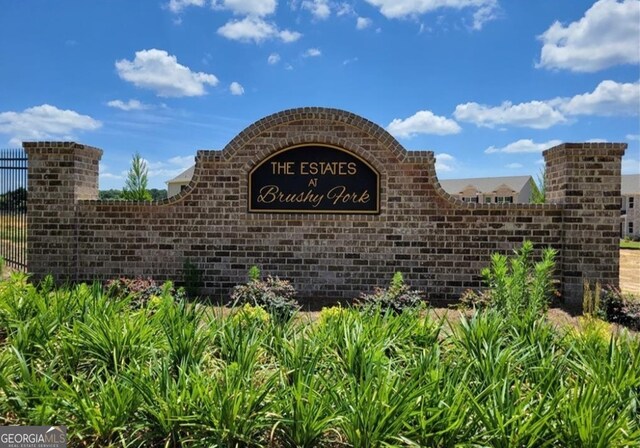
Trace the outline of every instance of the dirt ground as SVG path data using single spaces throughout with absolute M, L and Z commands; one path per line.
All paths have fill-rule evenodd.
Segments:
M 640 250 L 624 249 L 620 249 L 620 287 L 623 292 L 630 292 L 636 294 L 640 294 Z

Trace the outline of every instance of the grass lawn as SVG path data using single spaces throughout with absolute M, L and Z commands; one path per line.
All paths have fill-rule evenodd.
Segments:
M 630 241 L 620 240 L 620 248 L 623 249 L 640 249 L 640 241 Z

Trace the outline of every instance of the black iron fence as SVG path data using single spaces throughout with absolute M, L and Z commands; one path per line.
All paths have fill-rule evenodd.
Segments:
M 6 149 L 0 151 L 0 255 L 4 260 L 7 266 L 19 270 L 26 270 L 27 264 L 26 252 L 27 232 L 27 157 L 23 149 Z

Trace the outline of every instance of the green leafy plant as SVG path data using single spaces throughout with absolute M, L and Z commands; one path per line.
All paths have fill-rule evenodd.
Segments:
M 417 290 L 413 290 L 405 283 L 401 272 L 396 272 L 393 277 L 388 288 L 382 288 L 376 287 L 373 293 L 369 294 L 362 294 L 360 298 L 360 303 L 364 306 L 368 307 L 379 308 L 383 311 L 390 310 L 396 313 L 402 313 L 403 311 L 417 307 L 424 303 L 423 293 Z
M 601 296 L 601 306 L 603 318 L 610 322 L 626 326 L 635 331 L 640 331 L 640 297 L 637 297 L 630 293 L 623 293 L 618 287 L 608 286 L 603 289 Z
M 148 185 L 148 169 L 146 163 L 139 153 L 135 153 L 133 156 L 132 161 L 122 193 L 122 198 L 126 200 L 139 201 L 151 201 L 152 197 L 147 187 Z
M 535 262 L 531 260 L 527 275 L 516 276 L 507 262 L 507 273 L 495 283 L 526 279 L 524 286 L 515 285 L 514 298 L 503 298 L 502 306 L 491 305 L 446 322 L 417 307 L 400 313 L 355 307 L 325 309 L 315 322 L 292 318 L 283 325 L 261 308 L 247 304 L 228 312 L 179 299 L 167 286 L 143 308 L 132 307 L 130 294 L 114 295 L 97 283 L 57 287 L 50 280 L 34 285 L 23 275 L 13 275 L 0 283 L 0 425 L 67 425 L 71 446 L 311 447 L 346 446 L 362 447 L 391 446 L 415 447 L 492 446 L 636 446 L 640 436 L 638 406 L 640 399 L 640 340 L 637 335 L 596 318 L 582 317 L 577 326 L 559 327 L 533 312 L 529 320 L 510 310 L 509 300 L 536 295 Z M 606 309 L 606 288 L 602 288 L 601 309 Z M 389 288 L 402 288 L 398 280 Z
M 119 278 L 110 280 L 105 283 L 105 287 L 110 295 L 122 299 L 128 299 L 131 308 L 138 309 L 147 306 L 150 302 L 157 301 L 164 296 L 173 296 L 182 297 L 181 290 L 176 291 L 172 282 L 166 282 L 160 286 L 154 279 L 139 277 L 133 278 L 121 277 Z
M 259 278 L 260 273 L 258 268 L 254 266 L 249 272 L 249 280 L 246 284 L 235 286 L 230 297 L 234 306 L 247 304 L 264 308 L 277 322 L 287 322 L 295 313 L 299 308 L 298 302 L 294 298 L 295 294 L 295 290 L 289 281 L 269 276 L 264 281 Z
M 540 261 L 534 263 L 533 256 L 533 242 L 525 241 L 521 248 L 517 250 L 512 258 L 495 252 L 491 257 L 491 265 L 482 271 L 483 277 L 490 291 L 490 307 L 495 309 L 514 319 L 522 319 L 529 322 L 538 318 L 545 312 L 555 292 L 553 274 L 555 266 L 556 251 L 550 248 L 544 249 Z
M 249 269 L 248 273 L 248 277 L 249 281 L 259 281 L 261 278 L 261 272 L 259 268 L 259 267 L 254 265 Z
M 4 275 L 4 271 L 5 265 L 6 263 L 4 258 L 0 256 L 0 280 Z
M 532 178 L 530 180 L 531 193 L 530 196 L 530 202 L 534 204 L 542 204 L 546 202 L 546 171 L 543 167 L 537 177 L 537 181 Z

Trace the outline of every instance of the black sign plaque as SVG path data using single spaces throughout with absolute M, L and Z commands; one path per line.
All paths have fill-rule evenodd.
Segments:
M 376 214 L 380 212 L 380 175 L 367 161 L 352 153 L 340 148 L 318 144 L 307 144 L 284 149 L 266 158 L 249 172 L 249 211 L 261 213 L 329 213 Z

